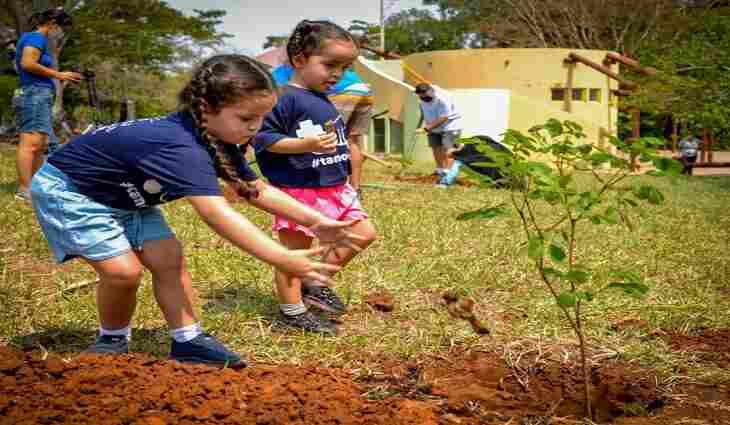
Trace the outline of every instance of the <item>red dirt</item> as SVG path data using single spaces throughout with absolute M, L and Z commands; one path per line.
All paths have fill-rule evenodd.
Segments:
M 220 370 L 165 361 L 142 355 L 107 357 L 84 355 L 63 359 L 52 354 L 43 361 L 38 352 L 24 353 L 0 346 L 0 424 L 79 423 L 108 424 L 281 424 L 308 425 L 329 424 L 448 425 L 504 424 L 514 419 L 516 424 L 559 424 L 561 418 L 581 416 L 582 387 L 576 370 L 556 363 L 543 363 L 530 369 L 528 385 L 518 383 L 515 374 L 496 353 L 489 352 L 454 353 L 449 357 L 430 357 L 418 363 L 379 362 L 381 372 L 358 376 L 349 370 L 319 367 L 312 364 L 298 367 L 259 365 L 241 370 Z M 593 370 L 593 396 L 598 418 L 604 423 L 629 412 L 641 412 L 644 416 L 618 419 L 617 424 L 634 425 L 679 423 L 682 419 L 702 419 L 708 424 L 730 423 L 730 411 L 719 403 L 730 401 L 730 393 L 726 387 L 691 387 L 683 390 L 685 403 L 670 403 L 665 409 L 653 374 L 630 366 L 612 363 Z
M 670 331 L 662 332 L 658 332 L 657 335 L 668 343 L 673 350 L 685 352 L 693 354 L 703 361 L 715 363 L 722 368 L 727 370 L 730 366 L 730 329 L 710 329 L 696 335 L 689 335 Z
M 383 291 L 374 293 L 368 295 L 365 300 L 365 303 L 374 309 L 379 311 L 386 312 L 392 312 L 395 308 L 395 301 L 392 295 L 386 291 Z

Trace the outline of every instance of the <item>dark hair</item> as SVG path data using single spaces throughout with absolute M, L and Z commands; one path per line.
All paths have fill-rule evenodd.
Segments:
M 34 13 L 29 19 L 28 23 L 31 28 L 35 29 L 50 22 L 54 22 L 65 29 L 72 27 L 73 23 L 72 17 L 61 7 L 50 9 L 41 12 Z
M 337 40 L 350 41 L 357 47 L 357 43 L 350 33 L 338 25 L 328 21 L 315 21 L 303 20 L 297 24 L 287 42 L 286 49 L 289 61 L 293 67 L 293 58 L 302 53 L 307 57 L 319 51 L 325 42 L 332 39 Z
M 201 140 L 213 157 L 218 176 L 235 186 L 239 195 L 246 198 L 254 197 L 258 194 L 253 184 L 243 179 L 239 172 L 246 160 L 238 145 L 224 143 L 208 133 L 203 117 L 203 109 L 205 104 L 216 111 L 228 105 L 235 103 L 244 97 L 276 92 L 276 85 L 271 75 L 260 63 L 246 56 L 230 54 L 213 56 L 201 64 L 194 72 L 190 81 L 179 94 L 179 109 L 191 115 L 199 132 Z
M 415 86 L 415 93 L 420 94 L 422 94 L 428 92 L 431 88 L 431 86 L 429 84 L 425 83 L 419 83 L 419 84 Z

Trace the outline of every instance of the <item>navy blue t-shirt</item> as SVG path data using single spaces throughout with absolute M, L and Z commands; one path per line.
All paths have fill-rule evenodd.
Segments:
M 275 186 L 316 188 L 320 187 L 329 187 L 344 184 L 350 173 L 350 159 L 349 148 L 345 134 L 345 125 L 341 116 L 325 94 L 293 86 L 286 86 L 275 107 L 266 117 L 260 130 L 256 136 L 255 149 L 257 160 L 262 174 Z M 282 154 L 266 150 L 283 138 L 302 138 L 308 135 L 325 133 L 325 124 L 329 121 L 334 122 L 338 140 L 336 153 L 328 154 L 309 153 L 293 154 Z
M 222 192 L 218 182 L 214 159 L 208 149 L 199 142 L 196 129 L 190 116 L 185 113 L 176 113 L 163 117 L 137 120 L 119 123 L 99 128 L 88 134 L 77 137 L 48 158 L 48 162 L 65 173 L 78 188 L 80 192 L 98 202 L 111 207 L 128 210 L 141 209 L 175 200 L 187 196 L 221 196 Z M 243 160 L 238 174 L 247 181 L 256 180 L 257 176 Z
M 54 82 L 52 78 L 33 74 L 22 69 L 20 64 L 22 57 L 22 52 L 25 47 L 33 47 L 39 50 L 41 53 L 38 63 L 48 68 L 54 68 L 54 62 L 52 57 L 48 48 L 48 40 L 42 33 L 36 32 L 27 32 L 22 35 L 16 45 L 16 55 L 15 60 L 16 68 L 19 74 L 21 87 L 36 86 L 40 86 L 54 88 Z

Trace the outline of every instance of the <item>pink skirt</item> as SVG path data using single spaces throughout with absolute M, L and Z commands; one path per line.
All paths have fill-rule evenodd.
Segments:
M 276 187 L 280 190 L 302 203 L 318 211 L 327 217 L 338 221 L 355 220 L 363 220 L 368 218 L 368 214 L 363 210 L 356 192 L 349 183 L 337 186 L 318 188 L 304 188 Z M 294 222 L 280 216 L 274 216 L 272 231 L 277 232 L 283 229 L 303 232 L 308 236 L 312 237 L 316 236 L 309 229 Z

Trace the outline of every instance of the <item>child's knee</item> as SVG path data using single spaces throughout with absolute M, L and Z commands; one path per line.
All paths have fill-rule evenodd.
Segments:
M 139 286 L 144 272 L 141 266 L 137 267 L 126 267 L 108 271 L 101 277 L 102 282 L 106 284 L 110 284 L 120 288 L 135 289 Z
M 378 237 L 377 230 L 373 224 L 369 220 L 362 222 L 358 231 L 358 235 L 365 239 L 358 243 L 361 246 L 366 247 L 373 243 Z

